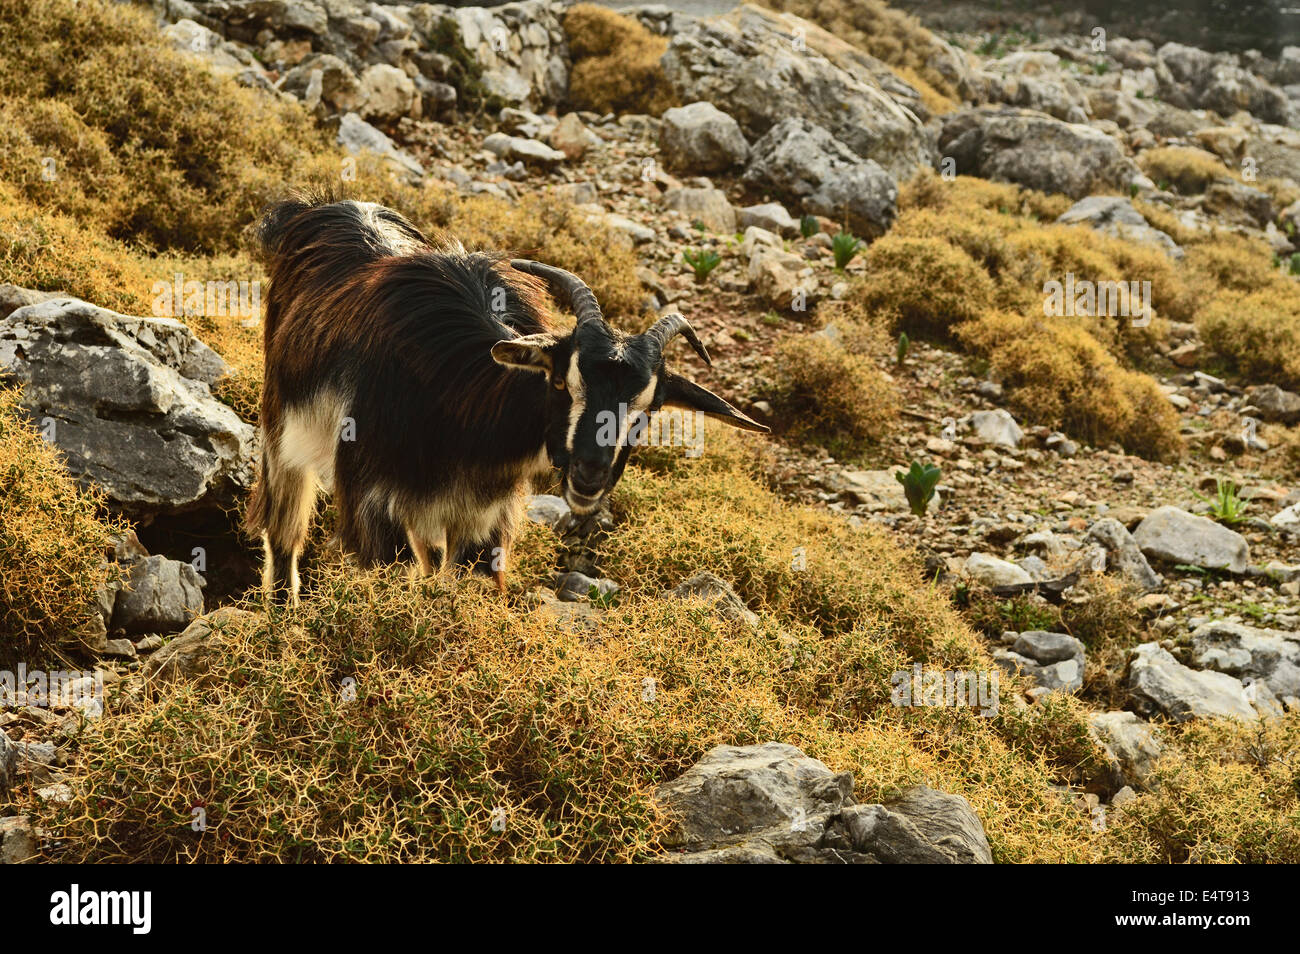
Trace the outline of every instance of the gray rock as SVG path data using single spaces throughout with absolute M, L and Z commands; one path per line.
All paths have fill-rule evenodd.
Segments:
M 538 141 L 497 132 L 487 136 L 483 141 L 483 147 L 509 161 L 521 161 L 526 164 L 550 168 L 566 160 L 566 154 Z
M 1259 417 L 1265 421 L 1292 425 L 1300 423 L 1300 395 L 1270 384 L 1253 389 L 1250 398 L 1251 404 L 1256 408 Z
M 1256 628 L 1238 623 L 1222 621 L 1212 621 L 1196 628 L 1190 636 L 1196 665 L 1228 674 L 1244 681 L 1248 679 L 1263 681 L 1274 695 L 1300 697 L 1300 633 L 1279 630 Z
M 1116 759 L 1128 783 L 1144 787 L 1164 749 L 1156 728 L 1131 712 L 1123 711 L 1104 712 L 1089 715 L 1089 723 L 1096 737 Z
M 595 578 L 573 571 L 556 575 L 555 588 L 557 596 L 563 602 L 580 602 L 589 600 L 594 587 L 598 596 L 605 597 L 618 592 L 621 588 L 615 581 L 605 578 Z
M 1270 525 L 1277 529 L 1300 533 L 1300 502 L 1285 508 L 1277 513 L 1269 521 Z
M 1275 214 L 1271 196 L 1266 192 L 1233 180 L 1226 179 L 1208 184 L 1202 202 L 1203 211 L 1224 223 L 1250 228 L 1264 228 L 1273 221 Z
M 169 633 L 181 630 L 203 611 L 202 579 L 190 564 L 158 556 L 150 556 L 139 560 L 129 567 L 124 588 L 118 593 L 110 626 L 115 631 L 131 633 Z
M 750 164 L 743 176 L 745 183 L 787 198 L 800 200 L 805 211 L 847 221 L 848 228 L 859 236 L 876 237 L 887 231 L 897 215 L 897 188 L 891 176 L 873 160 L 863 158 L 825 129 L 796 116 L 780 120 L 752 146 Z
M 721 172 L 746 161 L 749 155 L 749 145 L 736 121 L 709 102 L 697 102 L 667 110 L 663 113 L 659 134 L 660 149 L 669 168 L 691 172 L 706 173 Z
M 965 572 L 970 576 L 986 586 L 991 587 L 1032 583 L 1032 577 L 1025 570 L 1013 563 L 984 553 L 969 554 L 965 563 Z
M 945 116 L 938 143 L 941 154 L 954 160 L 957 173 L 1010 182 L 1049 193 L 1061 193 L 1077 199 L 1101 191 L 1125 190 L 1141 174 L 1114 139 L 1094 127 L 1062 121 L 1040 113 L 1004 107 L 976 107 Z
M 553 529 L 558 529 L 562 521 L 566 519 L 571 513 L 570 507 L 561 497 L 548 494 L 540 494 L 529 497 L 526 507 L 526 514 L 529 520 L 535 523 L 545 524 Z
M 224 607 L 194 621 L 179 635 L 149 657 L 142 667 L 142 672 L 147 679 L 160 683 L 168 683 L 183 679 L 193 679 L 204 676 L 208 669 L 212 654 L 219 651 L 217 644 L 223 632 L 257 614 L 229 607 Z
M 1127 198 L 1112 196 L 1089 196 L 1076 203 L 1058 218 L 1057 222 L 1063 224 L 1085 224 L 1098 231 L 1124 239 L 1159 248 L 1176 260 L 1181 260 L 1185 254 L 1169 235 L 1151 226 Z
M 1252 720 L 1256 719 L 1256 710 L 1252 705 L 1241 681 L 1225 673 L 1193 670 L 1180 663 L 1166 650 L 1154 642 L 1139 645 L 1129 666 L 1129 689 L 1134 708 L 1143 715 L 1162 715 L 1176 722 L 1184 722 L 1193 718 L 1224 717 Z
M 1028 631 L 1020 633 L 1012 646 L 1013 650 L 1044 665 L 1071 659 L 1077 660 L 1082 664 L 1085 651 L 1084 645 L 1080 640 L 1066 634 L 1043 631 Z
M 11 284 L 0 284 L 0 318 L 4 318 L 19 308 L 66 296 L 59 293 L 38 291 L 24 288 Z
M 1065 634 L 1040 631 L 1028 631 L 1018 635 L 1010 650 L 997 648 L 993 653 L 994 662 L 1009 672 L 1021 672 L 1030 677 L 1040 688 L 1073 692 L 1082 686 L 1085 663 L 1085 646 L 1078 640 Z
M 668 844 L 690 853 L 664 857 L 665 862 L 695 863 L 991 863 L 991 855 L 981 823 L 964 799 L 918 786 L 885 805 L 855 805 L 851 773 L 836 773 L 792 746 L 771 742 L 743 747 L 717 746 L 682 776 L 658 788 L 654 799 L 675 820 Z
M 2 729 L 0 729 L 0 795 L 6 794 L 14 782 L 16 776 L 18 757 L 18 748 L 8 737 Z
M 680 212 L 692 223 L 699 222 L 708 230 L 721 233 L 733 233 L 736 229 L 735 211 L 723 191 L 713 188 L 701 188 L 682 187 L 669 189 L 659 200 L 664 208 Z
M 17 816 L 0 817 L 0 864 L 34 863 L 38 861 L 39 847 L 36 831 L 28 816 Z
M 388 136 L 353 112 L 348 112 L 341 117 L 337 138 L 340 145 L 353 155 L 370 152 L 381 158 L 393 173 L 406 182 L 417 184 L 422 181 L 425 173 L 420 163 L 394 143 Z
M 724 16 L 701 19 L 674 36 L 661 63 L 668 80 L 683 101 L 706 101 L 735 118 L 752 143 L 785 118 L 800 117 L 825 130 L 859 157 L 874 159 L 894 176 L 905 177 L 933 163 L 932 136 L 914 110 L 901 105 L 881 84 L 897 80 L 888 70 L 874 71 L 870 59 L 808 21 L 744 4 Z M 796 29 L 803 41 L 802 48 L 790 40 Z
M 1185 109 L 1209 109 L 1227 117 L 1243 109 L 1264 122 L 1286 125 L 1289 120 L 1289 107 L 1285 94 L 1254 74 L 1236 64 L 1232 56 L 1212 53 L 1170 41 L 1156 52 L 1163 69 L 1156 72 L 1160 79 L 1160 95 L 1172 105 Z
M 714 614 L 725 620 L 742 622 L 752 627 L 757 626 L 759 622 L 757 614 L 750 610 L 735 592 L 731 585 L 714 574 L 706 571 L 698 573 L 684 581 L 665 595 L 682 599 L 699 599 L 709 604 Z
M 783 205 L 773 202 L 736 209 L 738 229 L 745 230 L 754 227 L 786 237 L 792 237 L 799 234 L 799 222 L 793 218 Z
M 1152 569 L 1137 542 L 1124 525 L 1114 518 L 1107 517 L 1095 522 L 1089 530 L 1089 536 L 1105 547 L 1109 565 L 1118 569 L 1122 575 L 1148 593 L 1163 586 L 1163 579 Z
M 986 62 L 984 68 L 987 99 L 992 102 L 1031 109 L 1071 123 L 1085 123 L 1088 119 L 1088 99 L 1078 81 L 1060 67 L 1060 57 L 1049 51 L 1022 50 Z
M 1236 573 L 1244 573 L 1249 563 L 1249 545 L 1241 535 L 1207 518 L 1191 514 L 1173 506 L 1163 506 L 1148 514 L 1138 526 L 1133 536 L 1145 556 L 1168 563 L 1191 565 L 1207 569 L 1221 569 Z
M 992 856 L 982 824 L 967 800 L 961 796 L 934 791 L 923 784 L 908 790 L 886 803 L 890 811 L 905 816 L 934 845 L 960 863 L 992 864 Z
M 973 412 L 968 418 L 968 422 L 976 437 L 984 443 L 1011 448 L 1018 447 L 1023 438 L 1023 432 L 1009 412 L 1001 408 L 993 410 Z
M 910 510 L 903 486 L 895 476 L 897 469 L 891 468 L 880 470 L 843 470 L 826 476 L 825 483 L 828 489 L 848 496 L 859 505 L 864 506 L 870 513 L 905 513 Z M 934 504 L 938 504 L 938 492 Z M 828 332 L 835 326 L 828 326 Z
M 286 72 L 279 82 L 277 88 L 302 100 L 307 109 L 322 118 L 331 114 L 351 112 L 359 108 L 365 100 L 360 81 L 348 64 L 338 57 L 327 53 L 311 55 Z
M 139 518 L 209 506 L 230 506 L 243 496 L 251 480 L 253 429 L 211 394 L 209 386 L 227 371 L 225 363 L 181 322 L 173 319 L 124 316 L 75 299 L 59 298 L 18 309 L 0 321 L 0 379 L 23 384 L 23 404 L 39 425 L 51 427 L 53 443 L 63 452 L 68 468 L 79 481 L 99 485 L 112 503 Z
M 395 123 L 402 117 L 420 118 L 422 101 L 413 80 L 402 70 L 385 63 L 369 65 L 359 78 L 363 100 L 358 112 L 364 119 L 385 124 Z

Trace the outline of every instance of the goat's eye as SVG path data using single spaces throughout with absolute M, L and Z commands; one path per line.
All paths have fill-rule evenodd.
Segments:
M 564 391 L 566 386 L 564 378 L 557 377 L 552 380 L 553 387 L 557 390 Z

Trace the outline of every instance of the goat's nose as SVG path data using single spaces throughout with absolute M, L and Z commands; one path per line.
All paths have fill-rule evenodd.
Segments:
M 593 495 L 603 489 L 606 473 L 604 465 L 597 461 L 578 459 L 573 462 L 570 475 L 575 489 L 584 494 Z

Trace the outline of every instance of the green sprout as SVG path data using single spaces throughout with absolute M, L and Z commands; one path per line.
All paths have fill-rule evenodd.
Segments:
M 842 271 L 857 254 L 862 245 L 861 241 L 846 231 L 841 231 L 832 238 L 832 249 L 837 270 Z
M 1249 502 L 1241 499 L 1239 495 L 1240 488 L 1230 479 L 1216 478 L 1216 491 L 1214 499 L 1195 492 L 1196 497 L 1210 505 L 1210 514 L 1219 523 L 1231 526 L 1239 524 L 1245 521 L 1244 511 L 1248 508 Z
M 912 513 L 919 517 L 925 517 L 928 506 L 935 494 L 935 489 L 941 473 L 940 468 L 931 464 L 923 466 L 920 462 L 913 460 L 908 472 L 897 471 L 894 476 L 902 485 Z
M 816 216 L 810 215 L 804 215 L 800 221 L 800 230 L 801 234 L 805 239 L 810 238 L 820 231 L 820 224 Z
M 683 260 L 693 268 L 696 282 L 704 282 L 721 261 L 722 257 L 719 253 L 710 249 L 688 249 L 682 252 Z
M 910 339 L 906 332 L 902 332 L 899 336 L 896 352 L 896 364 L 902 365 L 907 355 L 910 348 Z

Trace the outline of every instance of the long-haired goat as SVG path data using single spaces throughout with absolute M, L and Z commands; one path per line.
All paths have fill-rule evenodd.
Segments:
M 269 594 L 298 599 L 298 561 L 312 518 L 318 485 L 333 493 L 342 545 L 364 566 L 391 561 L 408 546 L 425 573 L 438 563 L 489 564 L 503 589 L 505 561 L 530 483 L 554 466 L 561 471 L 564 497 L 576 514 L 591 513 L 620 478 L 629 455 L 628 420 L 669 404 L 694 409 L 744 429 L 767 430 L 714 394 L 664 368 L 663 348 L 680 333 L 707 363 L 707 352 L 683 316 L 667 315 L 641 335 L 627 335 L 606 324 L 593 292 L 572 273 L 540 263 L 467 253 L 458 243 L 439 250 L 397 212 L 369 203 L 296 197 L 268 208 L 259 227 L 271 281 L 266 301 L 261 461 L 247 511 L 247 527 L 265 541 L 264 586 Z M 577 325 L 566 335 L 551 326 L 543 306 L 547 287 L 574 310 Z M 621 423 L 616 441 L 599 427 L 611 412 Z

